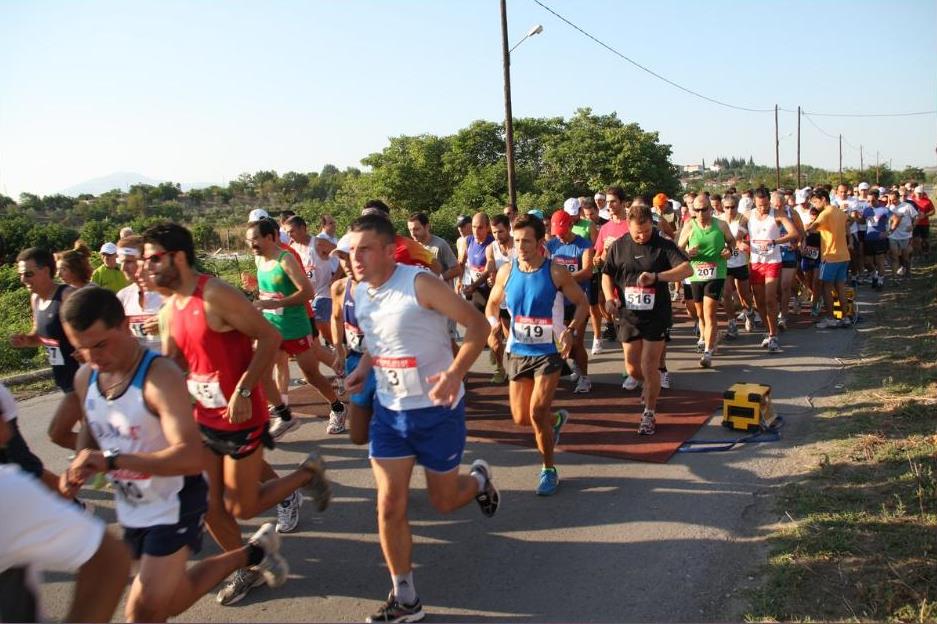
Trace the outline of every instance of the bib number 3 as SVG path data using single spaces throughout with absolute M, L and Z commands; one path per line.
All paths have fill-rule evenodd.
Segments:
M 379 392 L 399 398 L 404 398 L 410 396 L 420 396 L 424 393 L 419 375 L 416 357 L 379 357 L 374 359 L 374 371 Z

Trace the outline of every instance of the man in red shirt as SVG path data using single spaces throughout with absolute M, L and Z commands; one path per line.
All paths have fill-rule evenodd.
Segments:
M 912 246 L 914 255 L 917 256 L 923 253 L 929 253 L 930 249 L 929 244 L 929 231 L 930 227 L 929 220 L 930 216 L 935 213 L 935 207 L 932 201 L 925 192 L 923 185 L 919 185 L 914 188 L 912 201 L 918 211 L 918 218 L 915 223 L 912 235 Z

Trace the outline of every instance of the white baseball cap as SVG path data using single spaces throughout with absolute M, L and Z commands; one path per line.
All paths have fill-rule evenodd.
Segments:
M 924 187 L 923 185 L 919 185 L 915 187 L 913 192 L 918 195 L 920 195 L 924 194 Z
M 871 188 L 870 187 L 869 183 L 865 182 L 861 182 L 858 186 L 859 191 L 860 190 L 868 190 Z
M 799 205 L 806 204 L 808 200 L 809 194 L 808 189 L 797 189 L 795 192 L 795 203 Z
M 738 207 L 738 212 L 744 214 L 749 212 L 752 208 L 754 204 L 753 199 L 746 196 L 744 196 L 739 200 Z
M 113 255 L 117 253 L 117 248 L 114 242 L 105 242 L 100 249 L 100 253 L 104 254 Z
M 254 209 L 249 212 L 248 222 L 251 223 L 270 218 L 269 214 L 266 210 L 262 209 Z
M 578 198 L 572 197 L 565 200 L 563 208 L 564 212 L 572 216 L 578 216 L 580 209 L 580 203 Z

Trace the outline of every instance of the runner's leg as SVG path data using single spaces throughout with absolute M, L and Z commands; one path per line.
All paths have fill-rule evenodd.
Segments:
M 381 459 L 372 459 L 371 464 L 377 487 L 377 507 L 379 535 L 382 549 L 391 576 L 408 574 L 412 569 L 412 537 L 407 515 L 409 485 L 415 458 L 409 457 L 389 460 Z

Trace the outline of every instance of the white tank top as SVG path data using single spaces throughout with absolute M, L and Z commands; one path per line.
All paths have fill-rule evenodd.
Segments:
M 160 356 L 150 351 L 146 351 L 130 384 L 119 397 L 108 400 L 99 391 L 97 370 L 92 373 L 84 403 L 89 429 L 101 450 L 117 449 L 122 453 L 142 453 L 159 451 L 169 446 L 161 428 L 159 418 L 147 409 L 143 396 L 143 384 L 152 361 Z M 180 496 L 186 478 L 182 476 L 157 476 L 120 469 L 109 473 L 108 478 L 114 484 L 118 522 L 126 528 L 144 528 L 158 525 L 178 523 L 182 506 Z
M 496 274 L 502 265 L 509 263 L 517 257 L 516 249 L 512 246 L 508 253 L 506 254 L 502 252 L 499 244 L 497 240 L 491 244 L 493 251 L 493 256 L 496 266 Z M 506 298 L 504 298 L 500 306 L 500 309 L 505 310 L 507 309 Z
M 449 368 L 453 360 L 447 318 L 420 305 L 415 293 L 415 280 L 420 273 L 428 273 L 424 268 L 398 264 L 389 280 L 376 289 L 364 282 L 357 285 L 354 294 L 358 324 L 364 334 L 365 347 L 372 357 L 377 385 L 376 394 L 382 406 L 388 409 L 398 411 L 426 408 L 435 406 L 427 394 L 432 386 L 426 379 Z M 460 385 L 458 401 L 464 396 L 464 385 Z
M 781 262 L 781 251 L 779 246 L 770 242 L 777 239 L 781 236 L 773 208 L 768 215 L 762 218 L 757 210 L 753 209 L 748 216 L 748 227 L 751 243 L 751 263 L 756 264 L 772 264 Z
M 748 253 L 738 250 L 738 241 L 744 238 L 748 230 L 740 225 L 740 218 L 728 222 L 729 228 L 733 236 L 736 240 L 736 247 L 733 251 L 732 255 L 727 259 L 727 268 L 736 268 L 746 266 L 749 260 Z

